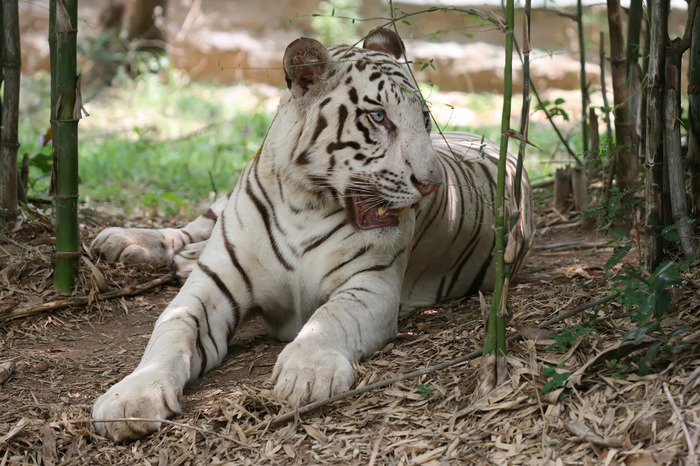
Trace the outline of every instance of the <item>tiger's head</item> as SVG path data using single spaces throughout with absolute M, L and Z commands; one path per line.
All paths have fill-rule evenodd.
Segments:
M 285 153 L 287 167 L 282 175 L 284 179 L 292 181 L 317 197 L 337 203 L 344 207 L 350 220 L 359 229 L 368 230 L 399 225 L 400 218 L 440 185 L 442 177 L 430 140 L 431 122 L 428 110 L 405 65 L 399 61 L 403 54 L 403 44 L 395 33 L 387 29 L 378 29 L 367 37 L 362 48 L 343 46 L 325 47 L 314 39 L 300 38 L 290 44 L 286 50 L 283 61 L 288 91 L 283 99 L 265 144 L 271 143 L 276 154 Z

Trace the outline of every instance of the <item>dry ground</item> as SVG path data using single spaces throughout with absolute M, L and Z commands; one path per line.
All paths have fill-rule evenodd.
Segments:
M 538 393 L 546 381 L 541 370 L 564 363 L 561 370 L 575 371 L 618 342 L 632 321 L 618 316 L 626 310 L 615 302 L 600 307 L 596 332 L 582 337 L 563 352 L 548 349 L 553 334 L 522 330 L 608 294 L 611 285 L 601 267 L 611 252 L 600 233 L 583 229 L 579 220 L 542 215 L 535 251 L 511 294 L 512 321 L 508 332 L 525 334 L 530 338 L 509 344 L 511 380 L 483 401 L 472 398 L 479 361 L 474 360 L 338 402 L 279 425 L 270 425 L 271 419 L 289 410 L 273 397 L 268 379 L 281 344 L 266 337 L 263 326 L 257 320 L 247 324 L 236 338 L 223 365 L 186 389 L 182 413 L 146 439 L 118 445 L 96 435 L 89 422 L 91 407 L 96 397 L 136 367 L 158 314 L 178 290 L 170 283 L 135 297 L 97 300 L 98 286 L 115 289 L 157 278 L 168 271 L 145 268 L 129 268 L 85 257 L 76 295 L 90 295 L 92 304 L 7 320 L 10 312 L 63 298 L 52 292 L 50 258 L 52 230 L 50 221 L 35 208 L 9 236 L 0 236 L 0 364 L 15 363 L 10 378 L 0 385 L 0 465 L 31 464 L 60 465 L 303 464 L 625 464 L 630 465 L 691 464 L 700 431 L 700 390 L 687 384 L 689 374 L 700 365 L 698 272 L 673 294 L 670 327 L 684 321 L 694 329 L 683 337 L 690 344 L 685 352 L 663 358 L 652 376 L 637 376 L 638 351 L 611 363 L 614 353 L 583 369 L 579 381 L 548 395 Z M 477 297 L 437 309 L 427 309 L 401 321 L 397 338 L 369 360 L 357 365 L 359 387 L 449 360 L 476 350 L 482 342 L 484 330 Z M 103 225 L 125 223 L 124 219 L 105 219 L 83 214 L 85 245 Z M 556 325 L 555 330 L 581 322 L 589 310 Z

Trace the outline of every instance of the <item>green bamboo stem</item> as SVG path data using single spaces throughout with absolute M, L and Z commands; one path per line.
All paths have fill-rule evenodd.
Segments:
M 77 14 L 77 0 L 51 0 L 56 2 L 55 23 L 56 54 L 55 59 L 55 86 L 56 100 L 52 104 L 53 118 L 52 126 L 57 130 L 54 135 L 55 169 L 56 178 L 54 200 L 56 215 L 56 244 L 54 282 L 56 289 L 63 292 L 72 292 L 78 265 L 80 244 L 77 212 L 78 200 L 78 123 L 80 115 L 80 108 L 76 108 L 76 94 L 78 83 L 76 64 Z
M 505 302 L 508 291 L 507 287 L 510 265 L 504 262 L 507 211 L 505 204 L 506 167 L 508 152 L 508 135 L 510 127 L 510 120 L 512 89 L 512 68 L 514 17 L 514 0 L 506 0 L 506 18 L 505 33 L 506 37 L 504 79 L 504 100 L 502 113 L 500 146 L 495 209 L 495 260 L 496 278 L 491 308 L 488 320 L 483 355 L 487 356 L 496 351 L 496 357 L 504 356 L 506 352 L 505 329 L 506 324 L 505 313 Z

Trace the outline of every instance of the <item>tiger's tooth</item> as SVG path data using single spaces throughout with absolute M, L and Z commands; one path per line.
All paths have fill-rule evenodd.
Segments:
M 380 217 L 384 217 L 386 215 L 387 211 L 385 208 L 380 208 L 382 207 L 378 208 L 378 216 Z
M 407 206 L 403 208 L 397 213 L 397 217 L 399 217 L 405 214 L 410 210 L 410 206 Z

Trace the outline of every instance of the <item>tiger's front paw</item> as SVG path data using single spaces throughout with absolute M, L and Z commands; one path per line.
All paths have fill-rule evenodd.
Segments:
M 110 261 L 136 264 L 141 263 L 172 263 L 173 257 L 185 244 L 183 237 L 178 230 L 172 228 L 155 230 L 136 228 L 127 228 L 111 227 L 100 232 L 92 242 L 90 249 Z
M 355 376 L 351 361 L 341 353 L 335 350 L 294 341 L 285 347 L 279 356 L 272 375 L 272 380 L 277 382 L 274 389 L 275 395 L 288 401 L 294 408 L 310 402 L 319 401 L 349 390 L 353 385 Z
M 161 425 L 161 421 L 180 411 L 179 400 L 181 394 L 174 390 L 164 379 L 154 379 L 153 374 L 132 374 L 113 386 L 95 402 L 92 413 L 93 424 L 98 434 L 118 442 L 140 438 L 159 429 Z M 135 421 L 98 422 L 123 418 L 140 418 L 145 420 Z

